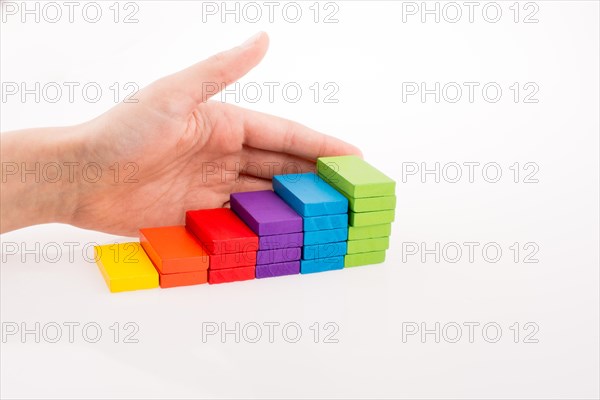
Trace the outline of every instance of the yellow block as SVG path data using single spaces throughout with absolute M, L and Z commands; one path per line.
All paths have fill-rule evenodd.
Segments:
M 116 292 L 155 288 L 159 287 L 159 276 L 154 266 L 140 244 L 136 242 L 130 242 L 126 243 L 113 244 L 94 247 L 96 262 L 111 292 Z

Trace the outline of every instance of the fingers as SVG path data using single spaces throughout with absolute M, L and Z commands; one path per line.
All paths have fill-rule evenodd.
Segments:
M 244 192 L 264 190 L 272 190 L 272 181 L 252 176 L 244 175 L 240 174 L 236 183 L 232 190 L 232 193 L 240 192 Z
M 267 51 L 269 40 L 266 33 L 260 32 L 241 45 L 215 55 L 167 78 L 175 91 L 189 94 L 196 104 L 200 104 L 223 89 L 231 83 L 236 81 L 247 73 L 261 61 Z
M 265 179 L 272 179 L 274 175 L 298 173 L 311 172 L 315 172 L 315 163 L 302 158 L 282 153 L 273 152 L 246 146 L 245 145 L 241 155 L 241 167 L 244 174 Z
M 236 112 L 240 113 L 243 119 L 244 139 L 245 145 L 269 151 L 285 153 L 313 161 L 322 156 L 355 155 L 362 156 L 361 151 L 354 146 L 341 140 L 316 131 L 292 121 L 258 112 L 237 108 Z

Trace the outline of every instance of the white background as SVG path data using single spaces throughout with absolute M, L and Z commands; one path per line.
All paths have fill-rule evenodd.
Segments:
M 463 17 L 456 23 L 403 13 L 413 5 L 400 2 L 338 1 L 332 6 L 321 5 L 317 24 L 311 2 L 301 2 L 302 16 L 297 24 L 284 20 L 281 2 L 270 23 L 267 6 L 258 1 L 264 17 L 257 23 L 204 13 L 201 2 L 136 1 L 138 23 L 124 24 L 121 19 L 135 8 L 120 6 L 119 24 L 113 21 L 112 2 L 101 2 L 103 14 L 98 24 L 85 22 L 79 6 L 70 24 L 66 12 L 58 23 L 4 14 L 1 32 L 1 82 L 97 83 L 104 89 L 100 102 L 88 102 L 77 89 L 72 104 L 65 91 L 57 103 L 13 96 L 1 99 L 1 130 L 74 124 L 92 118 L 115 104 L 109 86 L 134 82 L 141 86 L 240 42 L 260 29 L 269 32 L 272 44 L 265 60 L 240 83 L 295 82 L 304 90 L 299 102 L 291 103 L 278 90 L 272 103 L 265 94 L 256 104 L 228 95 L 226 101 L 294 119 L 360 146 L 368 160 L 396 180 L 399 202 L 386 264 L 328 273 L 216 285 L 110 294 L 95 264 L 84 260 L 83 245 L 125 239 L 59 225 L 37 226 L 2 235 L 3 252 L 7 243 L 40 250 L 25 256 L 4 254 L 1 271 L 1 319 L 5 329 L 12 322 L 31 328 L 56 323 L 64 327 L 59 343 L 35 342 L 34 334 L 6 336 L 1 350 L 1 397 L 340 397 L 599 398 L 598 148 L 599 144 L 599 4 L 594 1 L 541 1 L 519 4 L 519 21 L 514 23 L 514 2 L 498 2 L 503 14 L 496 24 L 485 20 L 481 1 L 469 23 L 468 8 L 459 1 Z M 423 102 L 417 94 L 403 101 L 403 82 L 435 84 L 479 82 L 472 103 L 466 91 L 456 104 L 429 94 Z M 411 242 L 433 248 L 437 244 L 479 242 L 471 263 L 464 245 L 461 260 L 452 264 L 453 253 L 433 255 L 410 254 Z M 212 322 L 234 328 L 236 321 L 253 338 L 252 322 L 264 327 L 257 344 L 242 336 L 237 344 L 234 335 L 202 337 L 203 327 Z M 48 243 L 77 242 L 73 260 L 64 252 L 55 263 L 41 250 Z M 327 103 L 308 88 L 316 82 L 337 84 L 336 103 Z M 449 166 L 437 184 L 433 175 L 402 175 L 414 163 L 431 168 Z M 471 183 L 464 165 L 462 179 L 452 184 L 451 165 L 480 162 Z M 433 334 L 403 337 L 410 322 L 432 329 L 440 322 L 439 344 Z M 481 96 L 481 86 L 495 81 L 503 90 L 500 100 L 492 104 Z M 80 328 L 91 321 L 103 328 L 99 343 L 87 343 Z M 300 341 L 289 344 L 280 327 L 291 322 L 302 328 Z M 481 249 L 485 243 L 496 243 L 503 255 L 496 263 L 484 259 Z M 483 164 L 497 162 L 503 174 L 497 183 L 488 182 L 495 174 L 482 175 Z M 137 324 L 136 343 L 123 343 L 126 322 Z M 493 344 L 494 328 L 484 337 L 481 327 L 489 322 L 502 328 L 502 337 Z M 536 103 L 524 103 L 527 82 L 537 84 Z M 326 322 L 336 324 L 335 343 L 325 343 Z M 531 183 L 524 183 L 527 163 L 539 167 Z M 68 339 L 67 322 L 77 322 L 73 344 Z M 453 322 L 462 326 L 462 338 L 451 344 L 454 335 Z M 270 344 L 267 322 L 280 323 Z M 536 343 L 525 343 L 525 335 L 537 326 Z M 510 87 L 517 81 L 522 90 L 516 104 Z M 470 344 L 467 322 L 479 323 Z M 336 23 L 323 23 L 324 16 L 335 10 Z M 534 11 L 538 23 L 523 23 L 524 17 Z M 118 343 L 114 343 L 113 323 L 120 323 Z M 535 263 L 523 262 L 536 245 Z M 521 172 L 516 182 L 511 166 L 517 161 Z M 511 246 L 517 241 L 521 250 L 516 261 Z M 314 341 L 314 322 L 320 323 L 318 343 Z M 519 323 L 519 336 L 515 344 L 514 323 Z M 489 5 L 487 19 L 495 17 Z

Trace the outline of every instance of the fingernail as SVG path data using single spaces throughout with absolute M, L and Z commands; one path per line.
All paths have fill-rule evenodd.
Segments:
M 251 47 L 254 43 L 258 42 L 257 41 L 263 33 L 262 31 L 260 32 L 259 32 L 248 39 L 240 46 L 243 47 Z

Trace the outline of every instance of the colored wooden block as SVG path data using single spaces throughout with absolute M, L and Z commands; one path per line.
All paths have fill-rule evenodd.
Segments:
M 256 265 L 257 255 L 257 251 L 248 251 L 250 252 L 232 253 L 226 253 L 210 255 L 210 270 L 225 269 L 252 266 Z
M 95 256 L 95 260 L 111 292 L 117 292 L 144 289 L 156 288 L 159 284 L 159 278 L 158 273 L 151 261 L 139 243 L 135 242 L 126 242 L 128 243 L 112 244 L 94 247 Z
M 208 270 L 208 283 L 211 284 L 225 283 L 238 281 L 251 280 L 255 278 L 255 266 L 249 267 L 243 267 L 226 269 Z
M 208 273 L 207 269 L 202 271 L 196 271 L 179 273 L 163 274 L 159 272 L 159 282 L 161 288 L 169 288 L 181 286 L 185 286 L 201 284 L 207 283 L 208 279 Z
M 300 261 L 290 261 L 292 262 L 277 263 L 273 264 L 257 265 L 256 268 L 256 277 L 257 279 L 287 275 L 300 274 Z
M 301 232 L 303 224 L 302 217 L 289 206 L 276 194 L 270 190 L 234 193 L 230 195 L 230 201 L 231 209 L 251 228 L 253 232 L 259 235 L 272 235 L 299 232 Z
M 143 248 L 159 272 L 163 274 L 169 274 L 196 271 L 207 270 L 209 266 L 209 257 L 205 250 L 195 236 L 186 229 L 185 226 L 171 226 L 167 227 L 145 228 L 139 230 L 140 242 Z
M 336 229 L 305 232 L 304 233 L 304 246 L 311 245 L 330 243 L 337 242 L 346 241 L 348 236 L 348 228 L 338 228 Z
M 323 244 L 304 246 L 302 250 L 302 258 L 306 260 L 311 259 L 324 258 L 328 258 L 338 256 L 344 256 L 347 252 L 347 241 L 342 241 L 344 242 L 339 242 Z
M 344 257 L 344 265 L 346 268 L 367 265 L 376 264 L 384 262 L 386 253 L 385 251 L 379 251 L 375 252 L 359 253 L 353 254 L 349 254 Z
M 303 219 L 303 223 L 304 231 L 328 230 L 329 229 L 344 228 L 348 226 L 348 214 L 336 214 L 334 215 L 329 215 L 313 217 L 307 217 Z
M 357 240 L 373 238 L 389 236 L 391 235 L 391 223 L 387 224 L 362 226 L 357 227 L 353 226 L 349 226 L 348 231 L 348 240 Z
M 303 244 L 303 238 L 304 236 L 302 232 L 296 232 L 298 233 L 284 234 L 280 235 L 260 236 L 259 239 L 259 250 L 268 250 L 286 248 L 292 248 L 301 247 Z
M 317 160 L 317 170 L 319 175 L 333 186 L 352 197 L 356 198 L 386 196 L 390 196 L 395 194 L 395 182 L 390 178 L 374 167 L 359 157 L 353 156 L 339 156 L 335 157 L 322 157 Z
M 294 248 L 288 248 L 269 250 L 258 250 L 256 258 L 256 264 L 260 265 L 282 263 L 290 262 L 299 260 L 301 257 L 301 247 L 296 247 Z
M 350 210 L 356 212 L 367 212 L 385 210 L 392 210 L 396 208 L 396 204 L 397 200 L 396 196 L 369 197 L 361 198 L 353 198 L 348 196 Z
M 386 210 L 382 211 L 368 212 L 361 213 L 349 212 L 349 220 L 350 226 L 363 226 L 374 225 L 387 224 L 393 222 L 395 218 L 395 210 Z
M 378 238 L 374 238 L 358 240 L 349 240 L 347 243 L 347 253 L 350 254 L 361 253 L 374 252 L 386 250 L 389 248 L 389 237 L 382 237 Z
M 209 254 L 235 253 L 240 253 L 258 249 L 258 237 L 232 210 L 224 208 L 218 208 L 212 209 L 189 211 L 186 212 L 186 226 L 201 242 Z
M 304 274 L 322 272 L 334 270 L 338 270 L 343 269 L 344 265 L 344 256 L 338 256 L 340 257 L 323 258 L 319 259 L 307 260 L 300 260 L 300 272 Z
M 273 177 L 273 186 L 276 193 L 281 197 L 298 213 L 303 217 L 310 217 L 323 215 L 340 214 L 346 213 L 348 209 L 348 200 L 336 190 L 315 174 L 313 173 L 278 175 Z

